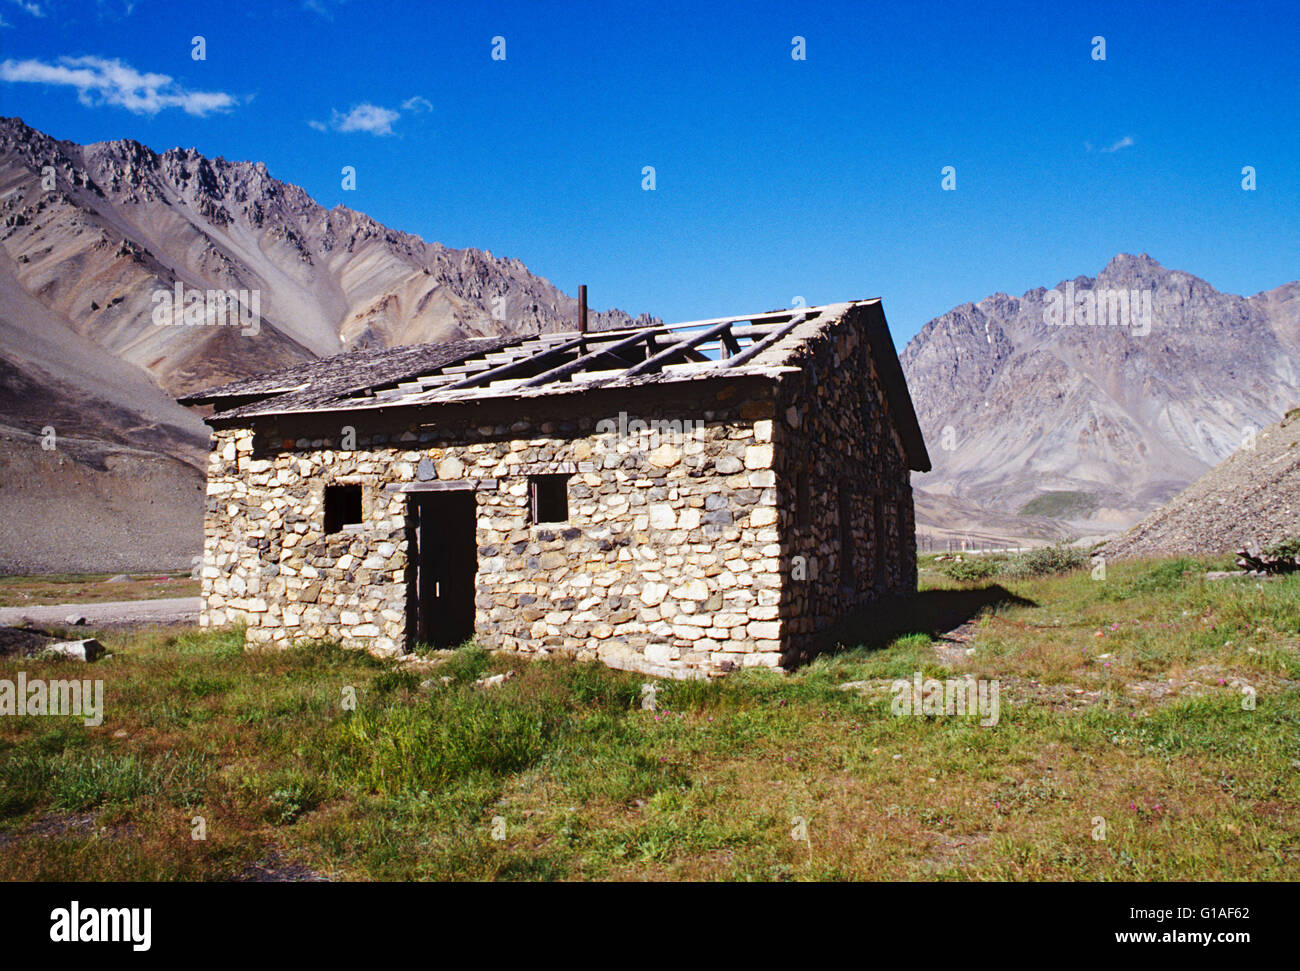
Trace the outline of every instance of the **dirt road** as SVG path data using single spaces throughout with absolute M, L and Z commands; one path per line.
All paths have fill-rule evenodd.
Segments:
M 84 617 L 86 627 L 124 626 L 148 624 L 197 624 L 201 598 L 195 597 L 84 604 L 43 605 L 0 608 L 0 626 L 13 626 L 25 622 L 36 626 L 67 625 L 71 617 Z

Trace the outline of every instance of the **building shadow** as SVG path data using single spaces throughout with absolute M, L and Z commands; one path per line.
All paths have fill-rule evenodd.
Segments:
M 975 589 L 928 590 L 903 597 L 886 598 L 861 607 L 818 635 L 815 650 L 798 661 L 801 665 L 816 656 L 861 648 L 873 650 L 885 647 L 900 637 L 912 634 L 922 634 L 937 639 L 976 619 L 987 610 L 1002 606 L 1039 606 L 1036 602 L 1013 593 L 1000 585 L 996 584 Z

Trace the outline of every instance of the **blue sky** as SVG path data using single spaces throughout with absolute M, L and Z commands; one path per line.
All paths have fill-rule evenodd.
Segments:
M 1228 291 L 1251 294 L 1300 277 L 1300 10 L 1295 3 L 675 3 L 391 3 L 355 0 L 234 4 L 149 0 L 0 0 L 0 112 L 79 143 L 130 136 L 160 151 L 181 144 L 213 156 L 264 161 L 274 176 L 303 186 L 324 206 L 342 203 L 425 239 L 516 257 L 569 293 L 587 282 L 593 303 L 680 320 L 880 295 L 899 347 L 931 317 L 996 291 L 1015 293 L 1100 269 L 1117 251 L 1144 252 Z M 355 192 L 340 186 L 344 165 L 357 168 Z M 1257 190 L 1241 189 L 1245 165 L 1256 168 Z M 956 168 L 956 190 L 943 191 L 941 170 Z M 795 36 L 805 38 L 806 60 L 791 58 Z M 656 189 L 641 188 L 646 165 L 655 168 Z M 193 59 L 194 36 L 204 37 L 206 60 Z M 505 37 L 505 60 L 491 58 L 496 36 Z M 1105 37 L 1105 61 L 1093 59 L 1095 36 Z

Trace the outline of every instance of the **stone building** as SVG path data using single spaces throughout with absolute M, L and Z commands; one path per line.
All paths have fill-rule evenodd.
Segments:
M 474 639 L 491 649 L 531 654 L 556 653 L 674 678 L 720 673 L 744 666 L 788 666 L 818 650 L 820 633 L 848 612 L 881 597 L 915 590 L 916 566 L 910 470 L 929 470 L 928 456 L 880 303 L 872 300 L 675 325 L 490 338 L 350 353 L 190 395 L 184 403 L 211 407 L 212 447 L 209 464 L 202 583 L 202 625 L 245 624 L 250 647 L 329 637 L 383 655 Z

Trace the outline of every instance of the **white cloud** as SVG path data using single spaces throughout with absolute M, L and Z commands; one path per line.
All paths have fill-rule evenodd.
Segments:
M 168 108 L 180 108 L 189 114 L 202 117 L 210 113 L 228 110 L 239 103 L 235 96 L 222 92 L 187 91 L 166 74 L 142 73 L 121 61 L 93 56 L 59 58 L 56 64 L 33 59 L 18 61 L 10 59 L 0 62 L 0 80 L 17 83 L 38 83 L 75 88 L 80 103 L 89 106 L 106 104 L 124 108 L 132 113 L 151 115 Z
M 402 111 L 416 114 L 433 110 L 432 103 L 419 95 L 406 99 L 401 105 L 401 110 L 387 108 L 366 102 L 353 107 L 346 112 L 332 111 L 329 123 L 309 119 L 307 123 L 311 128 L 320 131 L 332 130 L 340 132 L 363 132 L 378 136 L 385 136 L 394 134 L 392 125 L 402 117 Z
M 14 5 L 22 9 L 34 17 L 41 18 L 45 16 L 45 12 L 39 3 L 33 2 L 30 0 L 10 0 Z
M 1126 135 L 1109 146 L 1098 149 L 1094 149 L 1091 143 L 1085 142 L 1086 149 L 1090 152 L 1095 150 L 1103 153 L 1113 153 L 1135 144 L 1134 137 Z
M 377 136 L 392 134 L 392 125 L 400 116 L 400 112 L 368 103 L 363 103 L 352 108 L 345 114 L 341 114 L 337 111 L 332 112 L 331 125 L 335 130 L 343 132 L 366 132 Z
M 302 9 L 315 14 L 328 21 L 335 21 L 335 12 L 341 12 L 350 0 L 302 0 L 301 5 Z
M 97 9 L 100 20 L 106 20 L 114 22 L 131 16 L 136 6 L 135 0 L 96 0 Z

